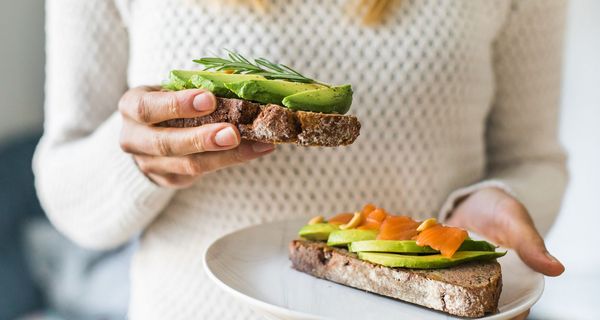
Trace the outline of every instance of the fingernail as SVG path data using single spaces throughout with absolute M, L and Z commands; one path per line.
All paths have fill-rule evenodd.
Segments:
M 195 96 L 193 101 L 193 105 L 194 109 L 200 112 L 204 112 L 211 111 L 215 109 L 215 100 L 212 94 L 207 92 L 203 92 Z
M 561 263 L 558 260 L 547 251 L 546 250 L 545 254 L 547 258 L 553 262 L 557 263 Z
M 269 151 L 274 149 L 276 145 L 264 143 L 259 142 L 255 142 L 252 146 L 252 150 L 256 153 L 261 153 Z
M 231 146 L 236 145 L 239 143 L 238 138 L 235 132 L 230 126 L 219 131 L 215 136 L 214 140 L 216 144 L 223 147 L 227 147 Z

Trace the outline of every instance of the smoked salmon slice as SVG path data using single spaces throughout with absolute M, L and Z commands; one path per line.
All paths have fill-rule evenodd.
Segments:
M 379 230 L 381 224 L 378 222 L 370 220 L 364 220 L 357 228 L 357 229 L 362 230 Z
M 396 216 L 388 215 L 385 219 L 381 224 L 379 233 L 376 240 L 410 240 L 414 238 L 418 234 L 417 227 L 419 226 L 419 222 L 416 221 L 409 217 L 405 216 Z
M 328 218 L 328 223 L 338 225 L 346 224 L 353 218 L 354 214 L 352 213 L 342 213 L 338 214 L 329 219 Z
M 373 230 L 377 232 L 376 240 L 416 240 L 416 244 L 420 246 L 428 246 L 436 250 L 440 251 L 441 255 L 451 258 L 460 247 L 468 236 L 467 231 L 454 227 L 444 226 L 440 224 L 434 219 L 428 219 L 422 222 L 418 222 L 408 216 L 397 216 L 388 214 L 383 208 L 379 208 L 370 203 L 363 206 L 361 211 L 354 213 L 341 213 L 334 216 L 328 220 L 328 223 L 336 225 L 347 225 L 344 229 L 355 228 L 361 230 Z M 352 220 L 352 226 L 348 225 Z M 423 224 L 421 228 L 418 227 Z
M 367 215 L 367 219 L 370 220 L 372 220 L 381 223 L 386 219 L 388 215 L 385 211 L 384 209 L 378 208 L 372 211 Z
M 417 246 L 429 246 L 434 249 L 440 251 L 442 255 L 449 258 L 451 258 L 468 236 L 468 232 L 460 228 L 444 226 L 438 224 L 420 232 L 416 239 Z
M 379 208 L 375 208 L 372 210 L 368 210 L 366 214 L 364 208 L 362 212 L 366 215 L 364 221 L 356 228 L 363 230 L 379 230 L 382 222 L 384 221 L 387 216 L 387 214 L 384 209 Z
M 329 219 L 328 222 L 334 224 L 345 224 L 349 222 L 352 218 L 354 215 L 354 213 L 340 213 Z M 361 211 L 363 215 L 363 217 L 368 217 L 369 214 L 377 209 L 379 209 L 374 205 L 370 203 L 364 205 Z
M 374 205 L 369 203 L 364 206 L 362 210 L 362 213 L 366 216 L 373 211 L 377 209 L 378 208 Z

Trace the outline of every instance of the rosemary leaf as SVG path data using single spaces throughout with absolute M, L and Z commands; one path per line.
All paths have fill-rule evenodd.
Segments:
M 323 85 L 329 87 L 330 85 L 307 77 L 295 70 L 285 65 L 274 63 L 264 58 L 257 58 L 252 61 L 235 51 L 227 50 L 227 58 L 219 57 L 204 57 L 193 61 L 204 66 L 204 70 L 223 71 L 227 71 L 239 74 L 253 74 L 262 76 L 268 79 L 273 79 L 305 83 L 313 83 Z

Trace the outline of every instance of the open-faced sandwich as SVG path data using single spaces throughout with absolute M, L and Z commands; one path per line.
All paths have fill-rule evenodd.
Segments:
M 289 248 L 293 268 L 311 275 L 349 286 L 463 317 L 480 317 L 497 311 L 502 285 L 501 268 L 496 259 L 507 252 L 496 252 L 496 247 L 488 242 L 471 240 L 465 230 L 440 224 L 433 218 L 422 221 L 416 221 L 409 217 L 388 214 L 385 210 L 368 204 L 359 212 L 338 214 L 326 220 L 321 216 L 313 218 L 298 232 L 301 239 L 291 241 Z
M 359 135 L 361 124 L 355 116 L 344 115 L 351 107 L 353 90 L 350 85 L 333 86 L 311 79 L 284 65 L 273 63 L 263 58 L 250 60 L 235 52 L 229 52 L 227 58 L 212 57 L 193 60 L 205 67 L 202 71 L 175 70 L 171 72 L 170 79 L 163 87 L 168 90 L 177 90 L 202 88 L 213 92 L 217 98 L 217 110 L 211 114 L 200 118 L 170 120 L 158 125 L 170 127 L 190 127 L 219 122 L 227 122 L 236 125 L 244 139 L 268 143 L 292 143 L 304 146 L 321 146 L 332 147 L 352 144 Z

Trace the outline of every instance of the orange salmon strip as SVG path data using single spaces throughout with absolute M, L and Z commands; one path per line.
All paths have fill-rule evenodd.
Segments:
M 429 246 L 434 249 L 440 251 L 442 255 L 449 258 L 453 256 L 467 237 L 468 235 L 467 231 L 459 228 L 439 225 L 436 225 L 423 231 L 417 236 L 416 241 L 417 245 L 422 246 Z
M 362 213 L 366 216 L 373 211 L 377 209 L 375 205 L 369 203 L 364 206 L 362 210 Z
M 377 237 L 378 240 L 409 240 L 416 236 L 418 233 L 416 229 L 419 225 L 419 223 L 411 218 L 406 216 L 392 216 L 390 215 L 385 218 L 381 225 L 379 233 Z
M 374 208 L 374 205 L 373 208 L 368 208 L 368 210 L 363 209 L 363 213 L 369 212 L 365 214 L 366 219 L 365 217 L 364 221 L 356 228 L 362 230 L 379 230 L 382 222 L 384 221 L 388 214 L 383 209 L 379 208 Z
M 329 223 L 337 225 L 346 224 L 351 220 L 354 215 L 353 213 L 340 213 L 329 219 L 328 218 L 328 223 Z

